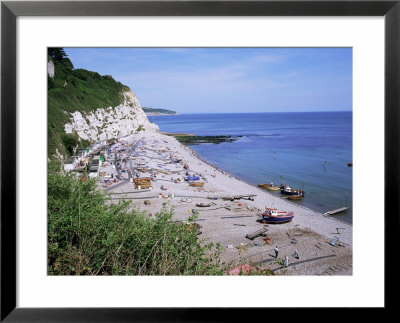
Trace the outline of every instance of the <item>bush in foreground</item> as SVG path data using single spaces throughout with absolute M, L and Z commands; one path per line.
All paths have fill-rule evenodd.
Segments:
M 49 167 L 48 184 L 48 275 L 222 275 L 224 271 L 219 260 L 220 249 L 211 244 L 203 245 L 197 240 L 196 226 L 189 226 L 185 224 L 172 222 L 173 209 L 164 208 L 152 218 L 142 212 L 126 201 L 121 201 L 117 204 L 111 203 L 108 197 L 96 189 L 95 180 L 80 181 L 73 177 L 58 172 Z

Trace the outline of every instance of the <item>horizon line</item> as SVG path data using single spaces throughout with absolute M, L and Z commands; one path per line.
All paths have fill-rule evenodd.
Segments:
M 186 112 L 182 113 L 175 110 L 176 114 L 160 114 L 159 116 L 168 115 L 176 115 L 197 114 L 243 114 L 247 113 L 251 114 L 264 113 L 318 113 L 347 112 L 353 112 L 353 110 L 332 110 L 328 111 L 275 111 L 261 112 L 257 111 L 243 112 Z M 159 115 L 150 115 L 153 116 L 157 116 Z M 172 111 L 174 110 L 169 110 Z

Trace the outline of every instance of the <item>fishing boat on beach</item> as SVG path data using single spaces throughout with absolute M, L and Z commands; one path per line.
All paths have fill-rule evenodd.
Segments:
M 198 176 L 187 176 L 186 178 L 185 176 L 185 181 L 189 181 L 200 180 L 200 177 Z
M 296 190 L 287 185 L 282 185 L 280 188 L 281 194 L 296 196 L 299 195 L 303 197 L 305 193 L 303 190 Z
M 290 200 L 300 200 L 304 197 L 303 196 L 302 194 L 299 194 L 295 195 L 289 195 L 287 198 Z
M 270 191 L 279 191 L 280 189 L 280 187 L 278 186 L 273 186 L 273 183 L 268 183 L 270 184 L 258 184 L 258 188 L 259 187 L 266 189 Z
M 201 203 L 196 203 L 196 206 L 201 207 L 209 207 L 212 205 L 208 203 L 199 202 Z
M 275 224 L 291 222 L 294 217 L 294 212 L 292 211 L 282 211 L 278 212 L 277 209 L 273 208 L 266 208 L 264 213 L 262 213 L 262 218 L 264 223 L 270 223 Z
M 195 182 L 188 184 L 193 187 L 203 187 L 204 186 L 204 182 Z

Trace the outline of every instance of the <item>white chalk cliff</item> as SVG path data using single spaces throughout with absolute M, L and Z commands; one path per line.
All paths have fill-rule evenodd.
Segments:
M 48 73 L 49 77 L 53 79 L 55 75 L 55 70 L 54 63 L 52 61 L 48 61 Z
M 76 133 L 82 139 L 97 142 L 113 138 L 118 138 L 142 131 L 158 132 L 160 128 L 155 124 L 150 122 L 143 111 L 135 94 L 130 90 L 123 93 L 124 98 L 123 103 L 115 107 L 99 108 L 92 112 L 88 113 L 77 111 L 72 113 L 64 112 L 70 116 L 70 122 L 65 125 L 64 129 L 67 134 Z

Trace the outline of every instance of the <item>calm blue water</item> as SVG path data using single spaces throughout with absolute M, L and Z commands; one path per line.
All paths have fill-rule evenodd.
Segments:
M 298 189 L 304 186 L 305 196 L 303 200 L 294 202 L 323 213 L 346 205 L 351 208 L 344 213 L 336 215 L 336 218 L 352 223 L 352 167 L 348 167 L 347 163 L 352 162 L 352 112 L 308 112 L 306 113 L 252 113 L 230 114 L 195 114 L 163 116 L 152 116 L 148 119 L 160 126 L 160 131 L 180 133 L 193 133 L 197 135 L 243 135 L 239 140 L 231 143 L 211 144 L 204 144 L 191 146 L 200 156 L 216 166 L 252 184 L 273 182 L 277 185 L 284 183 Z M 274 194 L 280 195 L 278 191 Z

